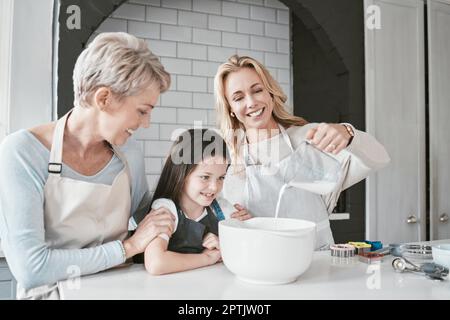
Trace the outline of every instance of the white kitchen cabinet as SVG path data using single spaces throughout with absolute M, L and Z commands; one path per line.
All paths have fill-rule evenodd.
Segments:
M 5 258 L 1 257 L 0 258 L 0 300 L 11 300 L 15 299 L 16 295 L 16 282 L 7 265 Z
M 393 161 L 389 166 L 370 177 L 367 182 L 367 222 L 366 233 L 368 238 L 381 240 L 386 243 L 446 239 L 450 238 L 450 224 L 447 220 L 450 213 L 450 198 L 447 193 L 450 188 L 450 107 L 450 59 L 450 0 L 365 0 L 365 9 L 372 5 L 378 6 L 381 14 L 381 29 L 365 30 L 366 72 L 366 119 L 367 131 L 375 135 L 386 147 Z M 427 197 L 430 203 L 427 209 Z
M 428 50 L 429 72 L 429 126 L 430 182 L 430 188 L 429 192 L 430 202 L 430 240 L 450 239 L 450 224 L 448 220 L 450 213 L 450 197 L 448 193 L 450 189 L 450 168 L 449 164 L 450 156 L 450 64 L 449 56 L 450 52 L 450 0 L 429 0 L 427 8 L 428 26 Z
M 366 130 L 375 136 L 386 148 L 391 158 L 389 166 L 370 176 L 366 183 L 366 238 L 380 240 L 384 243 L 390 243 L 426 240 L 426 189 L 425 82 L 424 21 L 424 3 L 420 0 L 365 0 L 365 9 L 372 5 L 378 6 L 381 20 L 380 29 L 371 30 L 365 27 L 366 112 Z

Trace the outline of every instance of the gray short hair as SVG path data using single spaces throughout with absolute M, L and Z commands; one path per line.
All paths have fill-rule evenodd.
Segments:
M 161 93 L 167 90 L 170 86 L 170 75 L 164 68 L 157 57 L 150 50 L 146 42 L 129 34 L 121 32 L 115 33 L 102 33 L 97 36 L 80 55 L 77 60 L 75 65 L 73 74 L 74 96 L 74 106 L 89 106 L 88 101 L 92 93 L 98 88 L 103 86 L 108 87 L 120 98 L 135 95 L 153 83 L 159 84 L 159 88 Z

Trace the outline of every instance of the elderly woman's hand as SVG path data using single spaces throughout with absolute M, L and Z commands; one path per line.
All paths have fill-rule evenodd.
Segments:
M 170 237 L 173 234 L 175 219 L 172 213 L 164 207 L 155 210 L 151 210 L 139 224 L 133 235 L 128 239 L 123 242 L 124 248 L 125 248 L 126 258 L 131 257 L 144 251 L 145 249 L 152 240 L 160 234 L 165 234 Z
M 311 140 L 312 144 L 317 148 L 323 151 L 331 153 L 335 155 L 347 147 L 352 136 L 350 134 L 345 126 L 341 124 L 337 124 L 321 123 L 316 127 L 309 130 L 306 135 L 306 139 Z

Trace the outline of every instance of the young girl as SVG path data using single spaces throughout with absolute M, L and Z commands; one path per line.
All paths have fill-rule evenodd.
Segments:
M 175 225 L 174 232 L 170 235 L 162 234 L 151 242 L 145 250 L 144 259 L 145 266 L 148 272 L 155 275 L 177 272 L 201 267 L 217 263 L 221 258 L 218 234 L 218 221 L 225 218 L 220 205 L 216 199 L 217 195 L 221 192 L 226 173 L 230 162 L 225 142 L 216 131 L 204 129 L 190 129 L 181 134 L 173 145 L 160 177 L 152 202 L 152 210 L 164 207 L 175 216 Z M 245 220 L 251 217 L 245 208 L 237 204 L 233 207 L 238 210 L 229 217 Z

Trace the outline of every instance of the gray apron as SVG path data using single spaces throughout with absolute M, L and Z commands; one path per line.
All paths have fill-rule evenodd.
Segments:
M 326 250 L 334 241 L 330 227 L 327 207 L 321 195 L 334 191 L 338 186 L 340 179 L 340 163 L 329 155 L 315 148 L 305 141 L 294 150 L 288 135 L 283 127 L 279 126 L 281 135 L 291 150 L 291 154 L 275 164 L 263 165 L 257 164 L 251 159 L 247 143 L 244 147 L 244 158 L 246 177 L 244 192 L 245 203 L 246 207 L 253 216 L 264 217 L 275 217 L 277 204 L 280 190 L 284 188 L 279 207 L 278 218 L 291 218 L 308 220 L 316 223 L 316 233 L 315 250 Z

